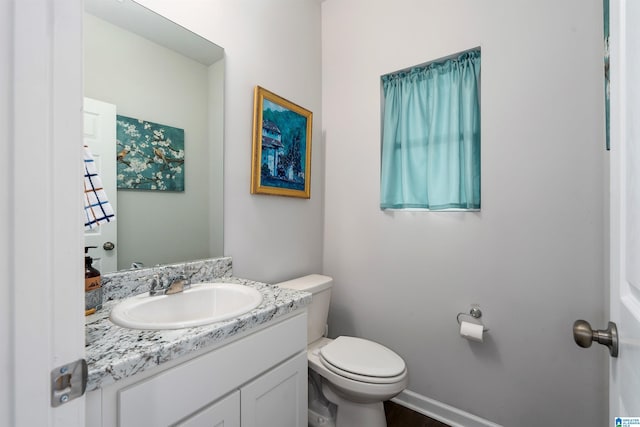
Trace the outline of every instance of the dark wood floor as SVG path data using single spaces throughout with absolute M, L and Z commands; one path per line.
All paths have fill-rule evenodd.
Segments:
M 384 404 L 385 411 L 388 427 L 450 427 L 445 424 L 427 417 L 421 414 L 389 401 L 385 401 Z

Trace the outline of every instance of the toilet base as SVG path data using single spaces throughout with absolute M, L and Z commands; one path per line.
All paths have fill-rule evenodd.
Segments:
M 310 369 L 308 371 L 308 427 L 336 427 L 335 418 L 336 409 L 334 404 L 328 401 L 322 392 L 322 380 L 319 374 L 318 374 Z
M 308 409 L 308 427 L 336 427 L 335 420 L 334 418 L 329 417 L 320 414 L 311 409 Z
M 342 397 L 333 390 L 330 385 L 323 381 L 322 388 L 324 396 L 331 402 L 337 405 L 336 423 L 336 427 L 359 427 L 363 426 L 372 427 L 387 427 L 383 403 L 382 401 L 373 403 L 359 403 L 348 400 Z

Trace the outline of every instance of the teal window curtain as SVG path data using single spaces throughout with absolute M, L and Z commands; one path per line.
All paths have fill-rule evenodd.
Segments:
M 475 50 L 461 54 L 456 58 L 433 63 L 407 71 L 382 76 L 383 102 L 383 122 L 381 160 L 381 209 L 415 208 L 432 210 L 455 209 L 480 209 L 480 114 L 479 91 L 481 51 Z

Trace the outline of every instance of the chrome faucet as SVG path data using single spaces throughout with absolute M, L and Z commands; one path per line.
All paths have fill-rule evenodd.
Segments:
M 170 284 L 166 287 L 163 286 L 163 282 L 161 278 L 157 274 L 153 276 L 151 283 L 151 287 L 149 293 L 150 296 L 171 295 L 182 292 L 185 290 L 190 288 L 190 283 L 186 276 L 182 275 L 177 278 L 170 281 Z

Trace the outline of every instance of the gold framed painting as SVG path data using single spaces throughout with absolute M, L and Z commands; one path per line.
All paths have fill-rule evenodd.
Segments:
M 310 198 L 311 140 L 312 132 L 312 112 L 281 97 L 259 86 L 255 86 L 254 103 L 251 194 L 266 194 L 305 198 Z

